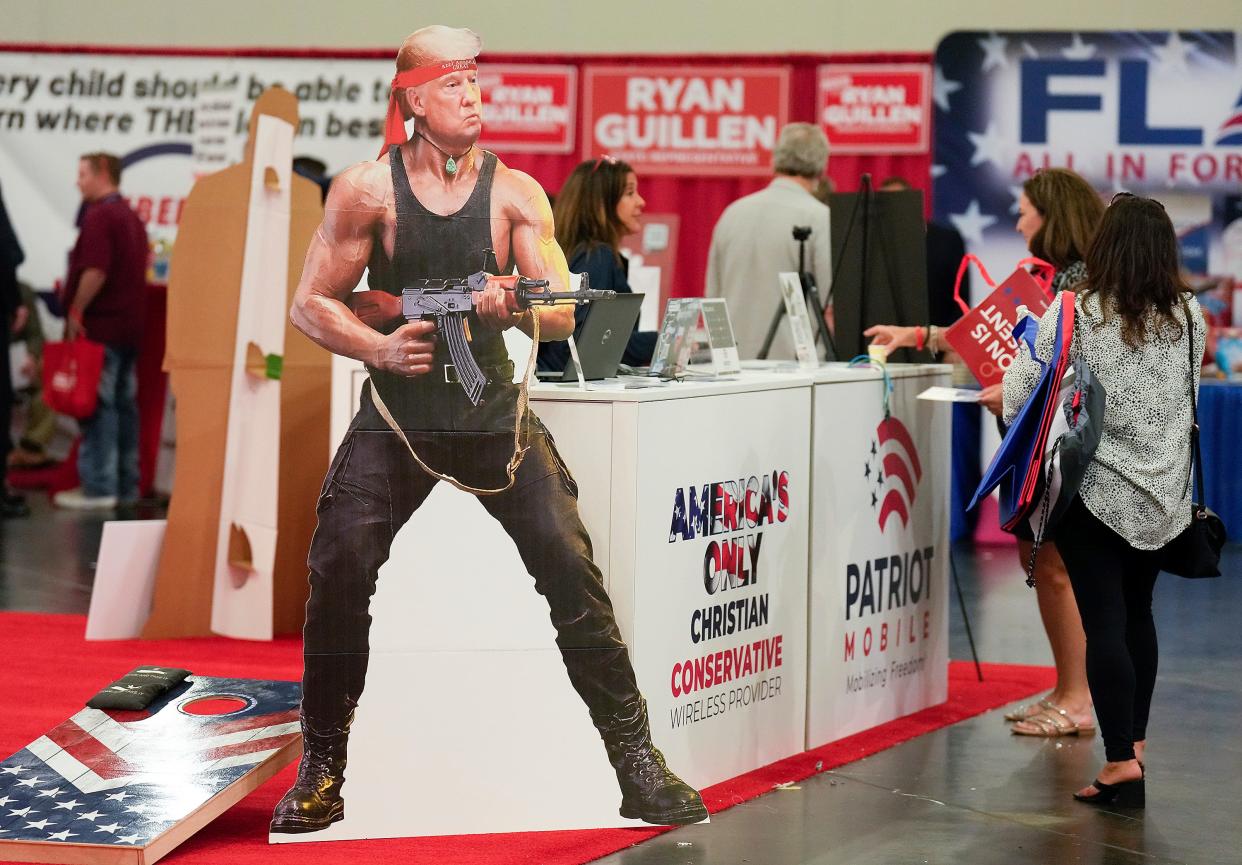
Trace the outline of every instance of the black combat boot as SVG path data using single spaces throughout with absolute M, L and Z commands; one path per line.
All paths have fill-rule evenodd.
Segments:
M 344 804 L 341 794 L 345 771 L 349 727 L 353 717 L 351 713 L 342 727 L 321 725 L 303 715 L 301 721 L 303 736 L 303 752 L 296 781 L 275 808 L 270 827 L 272 833 L 305 833 L 324 829 L 344 817 Z
M 610 762 L 616 771 L 622 797 L 620 816 L 660 825 L 696 824 L 709 816 L 699 793 L 675 775 L 667 766 L 663 756 L 651 740 L 645 700 L 639 696 L 626 703 L 621 713 L 616 716 L 597 718 L 596 725 L 604 742 Z

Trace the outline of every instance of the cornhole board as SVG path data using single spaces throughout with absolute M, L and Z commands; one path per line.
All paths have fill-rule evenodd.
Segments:
M 299 683 L 194 676 L 143 711 L 104 711 L 86 708 L 0 763 L 0 861 L 143 865 L 157 861 L 298 757 L 302 751 L 298 721 Z

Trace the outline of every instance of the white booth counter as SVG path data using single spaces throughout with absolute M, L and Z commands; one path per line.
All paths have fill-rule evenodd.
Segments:
M 826 363 L 815 373 L 814 396 L 813 493 L 810 565 L 810 610 L 807 748 L 815 747 L 947 700 L 950 455 L 951 404 L 916 399 L 927 387 L 950 384 L 950 365 L 891 365 L 887 368 L 892 387 L 885 416 L 883 376 L 878 370 Z
M 864 478 L 864 465 L 886 466 L 902 441 L 890 419 L 880 440 L 882 387 L 877 372 L 831 367 L 809 370 L 749 369 L 730 379 L 652 383 L 536 384 L 530 389 L 531 407 L 547 426 L 579 487 L 579 507 L 649 708 L 653 737 L 675 771 L 701 788 L 828 741 L 825 729 L 853 731 L 945 698 L 944 559 L 948 486 L 948 413 L 944 404 L 914 403 L 914 393 L 948 379 L 947 367 L 893 368 L 892 417 L 907 427 L 917 454 L 912 493 L 889 467 L 882 486 Z M 547 611 L 510 540 L 473 497 L 441 483 L 396 538 L 372 603 L 371 666 L 351 742 L 348 807 L 382 815 L 391 796 L 418 797 L 391 826 L 333 826 L 332 837 L 489 832 L 615 825 L 618 793 L 600 741 L 564 672 Z M 340 360 L 334 374 L 333 427 L 342 434 L 355 409 L 365 370 Z M 891 603 L 886 568 L 882 598 L 875 566 L 857 580 L 859 597 L 846 592 L 850 564 L 915 554 L 920 563 L 904 565 Z M 890 673 L 888 689 L 846 687 L 847 677 L 912 656 L 922 656 L 921 666 Z M 873 487 L 885 504 L 894 483 L 906 506 L 906 521 L 889 502 L 882 527 L 869 499 Z M 436 777 L 426 797 L 399 779 Z M 855 655 L 842 662 L 849 629 Z M 458 806 L 466 795 L 477 803 L 467 814 Z M 917 641 L 906 647 L 913 620 Z

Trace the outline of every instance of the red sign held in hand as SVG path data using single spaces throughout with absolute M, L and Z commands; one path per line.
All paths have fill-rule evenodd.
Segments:
M 1037 259 L 1026 259 L 998 288 L 975 256 L 967 254 L 959 268 L 955 298 L 965 312 L 964 316 L 944 332 L 945 341 L 956 351 L 984 387 L 1000 383 L 1018 349 L 1018 344 L 1011 333 L 1017 322 L 1017 307 L 1024 304 L 1034 315 L 1041 316 L 1049 305 L 1048 286 L 1051 280 L 1052 266 Z M 959 288 L 964 271 L 972 262 L 978 267 L 987 285 L 995 288 L 982 303 L 972 309 L 961 298 Z M 1034 265 L 1042 275 L 1038 278 L 1024 268 L 1025 263 Z

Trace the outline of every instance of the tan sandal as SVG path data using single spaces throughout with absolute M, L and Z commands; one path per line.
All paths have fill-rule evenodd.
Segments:
M 1020 706 L 1016 709 L 1003 715 L 1006 722 L 1012 722 L 1023 721 L 1042 713 L 1046 707 L 1042 704 L 1049 701 L 1043 700 L 1037 702 Z
M 1095 731 L 1095 724 L 1077 724 L 1069 715 L 1067 711 L 1048 700 L 1041 700 L 1042 711 L 1021 721 L 1033 726 L 1035 730 L 1025 730 L 1015 726 L 1011 731 L 1016 735 L 1050 738 L 1069 736 L 1093 735 Z
M 1027 720 L 1037 715 L 1043 714 L 1047 711 L 1059 712 L 1060 708 L 1048 698 L 1044 698 L 1034 703 L 1021 706 L 1017 709 L 1005 714 L 1004 719 L 1009 722 L 1014 722 Z

